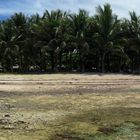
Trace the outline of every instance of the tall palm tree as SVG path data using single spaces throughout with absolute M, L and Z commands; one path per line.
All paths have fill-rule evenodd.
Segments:
M 18 45 L 17 43 L 19 38 L 21 38 L 15 34 L 14 33 L 12 29 L 12 24 L 11 20 L 8 20 L 0 24 L 0 46 L 1 56 L 1 60 L 4 71 L 9 71 L 13 72 L 13 66 L 15 62 L 16 56 L 17 58 Z
M 66 13 L 63 12 L 59 10 L 50 12 L 48 12 L 47 9 L 42 18 L 42 21 L 38 24 L 36 24 L 35 28 L 37 36 L 38 36 L 38 42 L 36 44 L 42 48 L 46 48 L 42 50 L 44 50 L 48 52 L 50 56 L 51 66 L 51 71 L 53 72 L 55 68 L 55 60 L 56 62 L 55 57 L 56 57 L 55 54 L 56 50 L 58 50 L 58 47 L 59 49 L 62 43 L 62 39 L 63 39 L 62 37 L 63 33 L 62 35 L 61 25 L 64 18 L 66 14 Z
M 134 12 L 130 12 L 130 20 L 126 19 L 125 20 L 125 27 L 124 31 L 126 34 L 125 38 L 127 39 L 126 53 L 127 53 L 131 61 L 131 66 L 132 72 L 137 71 L 139 71 L 140 73 L 140 63 L 139 65 L 140 59 L 140 16 L 139 16 L 133 11 Z
M 13 25 L 13 32 L 15 32 L 19 38 L 18 41 L 19 50 L 18 54 L 19 60 L 18 58 L 19 62 L 19 66 L 21 71 L 23 70 L 24 71 L 29 69 L 29 64 L 27 64 L 31 61 L 30 60 L 29 56 L 30 54 L 28 52 L 29 47 L 26 42 L 29 35 L 29 29 L 28 18 L 22 13 L 16 13 L 11 17 L 11 21 Z M 27 55 L 28 53 L 29 55 Z
M 116 15 L 115 16 L 112 12 L 111 6 L 109 4 L 105 4 L 103 8 L 101 6 L 97 7 L 97 12 L 95 16 L 96 28 L 96 34 L 94 35 L 94 39 L 98 48 L 98 49 L 100 53 L 101 71 L 104 72 L 105 70 L 105 57 L 108 51 L 114 47 L 115 45 L 116 40 L 118 36 L 119 26 L 119 21 Z
M 65 70 L 70 71 L 78 69 L 82 72 L 94 70 L 99 71 L 106 72 L 111 72 L 125 70 L 135 72 L 140 72 L 140 17 L 134 12 L 130 12 L 130 19 L 119 20 L 117 16 L 113 13 L 110 5 L 106 3 L 103 7 L 99 6 L 96 8 L 97 12 L 94 16 L 90 16 L 85 10 L 79 10 L 79 13 L 75 13 L 73 14 L 61 11 L 62 10 L 50 11 L 45 11 L 43 16 L 38 14 L 28 17 L 21 13 L 17 13 L 12 16 L 8 19 L 4 21 L 0 21 L 0 66 L 6 71 L 13 71 L 13 66 L 18 65 L 21 72 L 27 72 L 31 70 L 43 72 L 49 70 L 53 72 L 56 70 L 59 71 Z
M 88 13 L 84 10 L 80 10 L 78 14 L 79 15 L 75 14 L 69 15 L 69 20 L 71 24 L 71 28 L 73 31 L 73 36 L 75 37 L 75 41 L 77 45 L 77 49 L 79 54 L 80 64 L 80 71 L 83 72 L 85 71 L 85 59 L 88 52 L 89 46 L 86 39 L 86 34 L 88 26 Z

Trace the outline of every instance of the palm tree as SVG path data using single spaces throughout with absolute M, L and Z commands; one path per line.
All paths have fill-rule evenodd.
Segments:
M 55 53 L 58 48 L 60 48 L 60 47 L 62 43 L 62 38 L 63 40 L 62 35 L 61 24 L 66 14 L 66 13 L 63 12 L 59 10 L 55 11 L 52 11 L 50 14 L 46 9 L 46 11 L 43 16 L 42 19 L 42 21 L 38 24 L 36 24 L 35 29 L 34 27 L 36 33 L 38 37 L 38 40 L 36 44 L 37 44 L 42 48 L 46 48 L 42 50 L 44 50 L 48 52 L 50 56 L 51 66 L 51 71 L 53 72 L 55 68 L 55 64 L 56 58 L 55 60 L 56 55 Z
M 76 14 L 69 15 L 69 20 L 71 24 L 71 29 L 73 32 L 73 36 L 75 37 L 75 41 L 77 45 L 77 49 L 79 54 L 80 64 L 80 71 L 83 72 L 85 71 L 85 59 L 88 52 L 89 46 L 86 40 L 86 33 L 88 26 L 88 13 L 84 10 L 80 10 L 77 16 Z
M 18 58 L 19 62 L 19 67 L 21 71 L 25 71 L 29 69 L 29 64 L 30 60 L 29 55 L 30 57 L 29 50 L 29 45 L 27 45 L 26 41 L 29 39 L 27 39 L 29 35 L 29 29 L 28 18 L 22 13 L 16 13 L 11 17 L 11 21 L 13 25 L 12 24 L 13 28 L 12 26 L 13 30 L 13 32 L 15 32 L 19 39 L 18 40 L 19 51 L 18 54 L 19 60 Z
M 96 15 L 91 16 L 84 10 L 79 10 L 79 14 L 73 13 L 73 14 L 61 11 L 62 10 L 50 11 L 45 11 L 43 16 L 38 14 L 28 17 L 21 13 L 17 13 L 12 16 L 8 19 L 0 23 L 0 64 L 4 71 L 13 71 L 13 66 L 17 65 L 20 69 L 21 72 L 27 72 L 31 70 L 43 72 L 49 70 L 53 71 L 51 72 L 65 70 L 67 71 L 78 70 L 82 72 L 94 70 L 104 72 L 118 72 L 124 70 L 135 72 L 140 72 L 140 17 L 134 12 L 130 12 L 130 19 L 125 19 L 119 20 L 117 16 L 113 14 L 110 4 L 105 4 L 104 7 L 98 6 Z
M 97 7 L 97 14 L 95 16 L 96 28 L 96 32 L 94 36 L 94 40 L 95 40 L 97 46 L 100 53 L 101 71 L 104 72 L 105 70 L 105 57 L 107 53 L 111 48 L 115 46 L 115 43 L 118 36 L 119 26 L 119 21 L 116 15 L 115 16 L 112 12 L 111 6 L 109 4 L 105 4 L 103 9 L 101 6 Z
M 136 71 L 139 71 L 140 67 L 139 63 L 140 61 L 140 56 L 139 58 L 140 52 L 140 46 L 139 48 L 140 44 L 140 16 L 138 16 L 134 11 L 129 13 L 130 15 L 130 20 L 126 19 L 124 20 L 123 25 L 123 29 L 124 37 L 126 41 L 125 51 L 129 58 L 131 63 L 130 62 L 131 66 L 131 69 L 132 73 Z
M 13 66 L 15 62 L 15 60 L 17 56 L 18 47 L 17 42 L 19 38 L 20 37 L 15 34 L 14 33 L 12 29 L 12 24 L 11 20 L 7 20 L 7 21 L 0 24 L 0 45 L 1 57 L 1 61 L 4 71 L 9 71 L 13 72 Z

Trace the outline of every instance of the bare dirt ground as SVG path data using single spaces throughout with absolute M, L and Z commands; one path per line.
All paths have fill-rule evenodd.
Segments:
M 0 140 L 23 140 L 27 139 L 38 140 L 86 140 L 127 140 L 131 139 L 138 140 L 140 139 L 140 76 L 136 75 L 131 75 L 111 74 L 107 75 L 87 74 L 53 74 L 47 75 L 0 75 Z

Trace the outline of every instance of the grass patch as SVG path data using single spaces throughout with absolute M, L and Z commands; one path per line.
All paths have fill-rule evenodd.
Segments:
M 140 117 L 139 119 L 140 113 L 139 115 L 140 110 L 135 108 L 131 108 L 127 109 L 123 108 L 107 108 L 109 109 L 92 110 L 88 112 L 84 113 L 80 113 L 67 118 L 59 125 L 64 127 L 59 127 L 59 130 L 56 130 L 56 134 L 52 137 L 53 140 L 57 139 L 68 140 L 93 140 L 118 140 L 122 139 L 127 140 L 132 139 L 136 140 L 140 139 L 140 134 L 138 133 L 140 126 Z

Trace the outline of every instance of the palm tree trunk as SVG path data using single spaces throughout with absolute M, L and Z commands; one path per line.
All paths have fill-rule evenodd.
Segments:
M 51 72 L 54 72 L 54 52 L 51 52 Z
M 80 72 L 84 73 L 85 71 L 85 64 L 83 59 L 84 59 L 81 53 L 79 51 L 80 64 Z
M 66 57 L 65 55 L 66 61 L 65 59 L 66 63 L 65 62 L 66 65 L 66 72 L 68 69 L 68 52 L 66 50 Z
M 104 73 L 105 71 L 105 61 L 104 63 L 105 59 L 105 53 L 102 53 L 101 58 L 101 72 Z
M 11 60 L 10 69 L 13 74 L 13 60 Z
M 59 71 L 61 71 L 62 63 L 62 53 L 58 54 L 60 55 L 59 58 Z
M 69 67 L 69 71 L 72 71 L 72 52 L 70 52 L 70 60 Z
M 84 73 L 85 71 L 85 65 L 83 61 L 82 60 L 81 67 L 81 72 Z
M 134 73 L 134 56 L 132 59 L 132 63 L 131 70 L 132 68 L 132 73 Z

